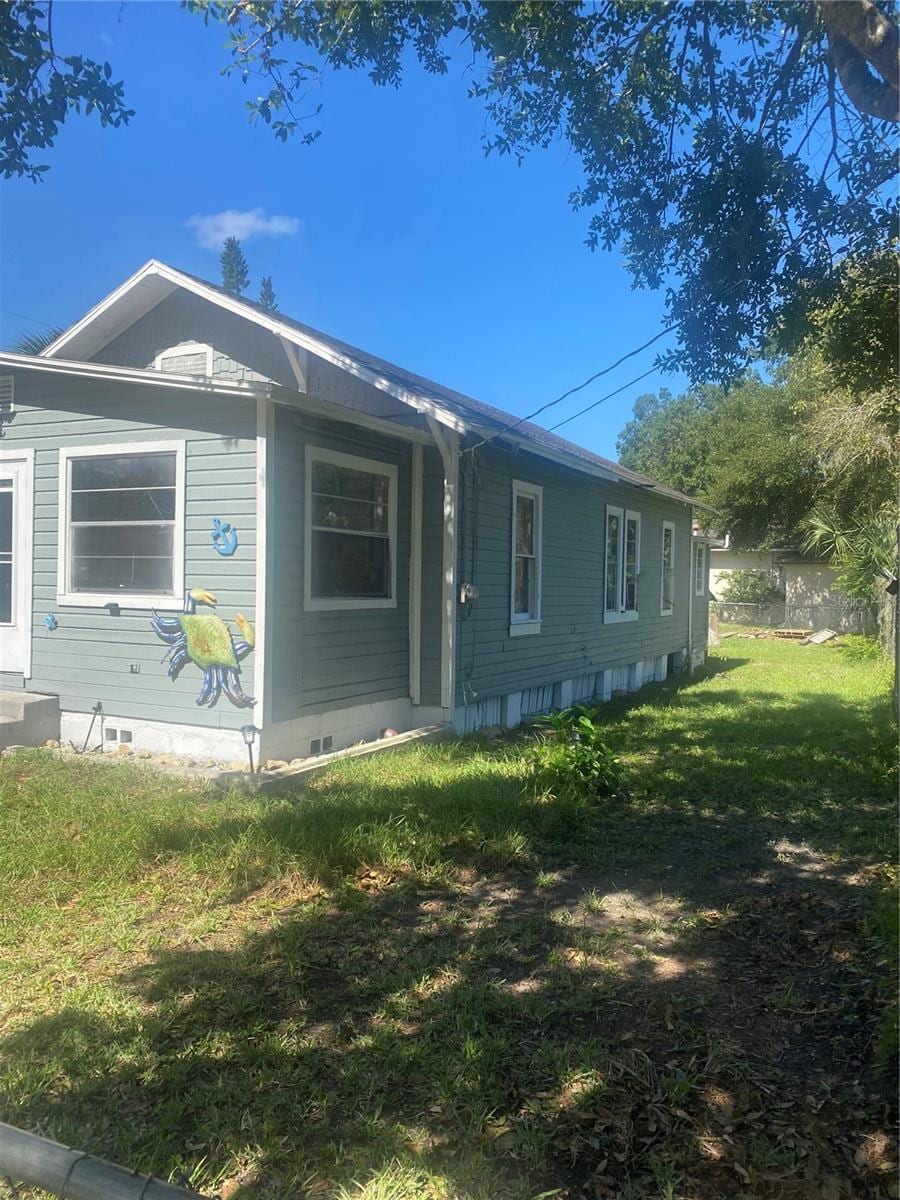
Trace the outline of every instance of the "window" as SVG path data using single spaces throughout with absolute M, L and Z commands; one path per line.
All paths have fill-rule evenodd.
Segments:
M 183 443 L 154 443 L 136 449 L 125 445 L 60 450 L 60 528 L 58 602 L 86 606 L 101 606 L 112 601 L 143 607 L 177 608 L 182 604 L 184 527 Z
M 640 514 L 614 506 L 606 506 L 606 526 L 604 592 L 605 621 L 634 620 L 638 618 L 638 580 L 640 572 Z
M 306 461 L 305 574 L 305 604 L 308 609 L 331 609 L 396 607 L 397 467 L 315 447 L 307 447 Z
M 14 376 L 10 375 L 0 376 L 0 417 L 12 414 L 14 409 Z
M 157 354 L 154 363 L 155 369 L 168 373 L 213 376 L 213 351 L 211 346 L 195 342 L 185 342 Z
M 662 524 L 661 573 L 661 615 L 671 615 L 674 608 L 674 552 L 675 528 L 673 523 L 664 520 Z
M 696 596 L 704 596 L 707 594 L 708 586 L 706 562 L 706 543 L 695 543 L 695 558 L 694 567 L 695 571 L 694 580 L 694 588 Z
M 542 487 L 513 480 L 512 514 L 510 637 L 540 632 L 541 610 Z

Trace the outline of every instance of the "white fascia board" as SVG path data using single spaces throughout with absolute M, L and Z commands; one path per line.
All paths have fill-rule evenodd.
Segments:
M 93 307 L 40 353 L 42 357 L 53 358 L 60 354 L 69 342 L 102 317 L 104 313 L 113 307 L 145 279 L 155 275 L 163 276 L 160 270 L 163 264 L 151 259 Z M 120 332 L 117 328 L 107 340 L 111 340 Z
M 202 392 L 219 395 L 241 396 L 248 398 L 269 398 L 273 392 L 270 384 L 250 384 L 200 376 L 165 373 L 151 369 L 129 368 L 91 362 L 57 359 L 0 351 L 0 367 L 118 382 L 124 382 Z
M 231 313 L 260 326 L 278 338 L 300 347 L 396 398 L 419 412 L 431 415 L 456 432 L 465 433 L 467 424 L 454 413 L 406 388 L 385 378 L 348 356 L 270 315 L 262 313 L 246 305 L 240 298 L 228 296 L 156 260 L 151 260 L 102 301 L 43 352 L 46 357 L 55 357 L 75 336 L 83 331 L 148 277 L 157 276 L 175 287 L 181 287 Z
M 231 313 L 256 324 L 280 339 L 310 352 L 400 401 L 419 413 L 432 418 L 458 434 L 473 432 L 490 439 L 497 434 L 473 419 L 466 420 L 443 406 L 383 376 L 330 346 L 284 322 L 249 307 L 238 297 L 228 296 L 152 258 L 41 353 L 43 358 L 55 358 L 67 344 L 148 278 L 157 277 L 174 288 L 181 287 Z M 542 458 L 565 465 L 589 476 L 639 485 L 617 473 L 560 451 L 545 447 L 519 435 L 507 433 L 503 436 Z M 707 505 L 654 488 L 658 493 L 678 502 L 714 511 Z M 117 327 L 108 340 L 120 333 Z M 128 324 L 139 318 L 134 315 Z

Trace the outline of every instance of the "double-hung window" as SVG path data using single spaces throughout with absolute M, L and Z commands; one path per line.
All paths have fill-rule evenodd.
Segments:
M 674 609 L 674 598 L 675 576 L 674 572 L 675 554 L 675 527 L 673 522 L 663 521 L 662 526 L 661 569 L 661 586 L 660 609 L 661 615 L 667 616 L 672 614 Z
M 183 600 L 184 518 L 184 443 L 148 443 L 136 449 L 133 445 L 61 449 L 60 458 L 58 602 L 91 607 L 116 602 L 131 606 L 168 608 L 179 607 Z
M 396 466 L 308 445 L 306 453 L 305 570 L 305 608 L 312 610 L 396 607 L 397 486 L 398 474 Z
M 639 513 L 614 506 L 606 506 L 606 519 L 604 593 L 604 617 L 607 622 L 626 620 L 636 620 L 638 616 L 638 582 L 640 571 L 640 530 L 641 518 Z
M 708 587 L 706 560 L 706 544 L 701 542 L 695 543 L 694 574 L 694 590 L 696 596 L 706 596 Z
M 514 479 L 512 487 L 511 597 L 509 635 L 514 636 L 540 632 L 541 624 L 542 492 L 542 487 Z

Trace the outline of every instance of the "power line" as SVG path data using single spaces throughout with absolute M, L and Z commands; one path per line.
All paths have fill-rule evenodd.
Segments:
M 673 321 L 641 345 L 623 355 L 614 362 L 535 410 L 462 451 L 463 455 L 476 450 L 518 428 L 610 372 L 630 358 L 640 353 L 677 327 L 678 321 Z M 659 368 L 655 367 L 621 388 L 606 395 L 579 412 L 548 428 L 552 431 L 584 414 L 621 391 L 651 374 Z M 843 207 L 843 212 L 849 211 L 866 200 L 890 179 L 882 179 Z M 814 226 L 809 226 L 799 232 L 781 254 L 779 259 L 792 252 L 808 235 L 818 233 Z M 721 294 L 723 298 L 740 286 L 745 280 L 737 279 Z M 837 167 L 825 181 L 831 180 L 838 171 Z
M 565 418 L 554 425 L 549 427 L 548 432 L 552 432 L 592 410 L 604 402 L 651 375 L 659 372 L 659 367 L 655 365 L 647 371 L 596 400 L 581 410 Z
M 601 377 L 611 372 L 624 362 L 648 348 L 676 327 L 677 323 L 672 322 L 642 344 L 623 355 L 613 363 L 593 374 L 582 382 L 574 386 L 529 414 L 520 418 L 464 451 L 464 453 L 476 450 L 482 446 L 518 428 L 564 400 L 588 386 Z

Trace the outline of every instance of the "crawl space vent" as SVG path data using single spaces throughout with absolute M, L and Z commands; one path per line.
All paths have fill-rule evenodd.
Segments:
M 4 376 L 0 376 L 0 414 L 9 413 L 13 412 L 14 394 L 14 378 L 11 374 Z

